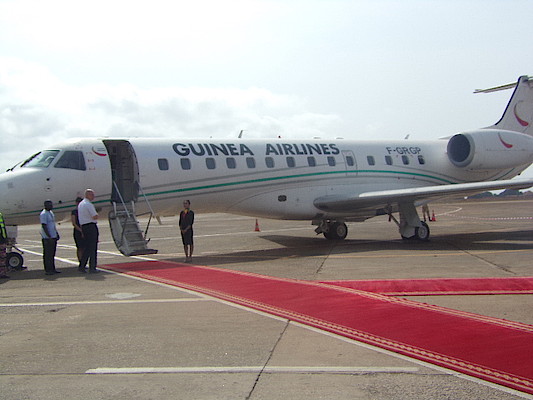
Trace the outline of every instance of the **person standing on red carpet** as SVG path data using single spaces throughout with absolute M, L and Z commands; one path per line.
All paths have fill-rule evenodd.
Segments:
M 184 209 L 180 212 L 179 223 L 182 238 L 182 242 L 184 247 L 185 257 L 186 257 L 185 262 L 191 262 L 194 248 L 193 239 L 193 234 L 194 212 L 190 208 L 190 201 L 186 199 L 183 203 Z

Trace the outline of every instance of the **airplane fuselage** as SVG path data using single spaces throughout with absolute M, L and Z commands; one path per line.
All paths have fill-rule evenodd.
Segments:
M 533 152 L 532 137 L 512 132 L 498 132 L 507 139 L 493 152 L 492 160 L 499 154 L 505 154 L 511 161 L 498 168 L 471 168 L 455 165 L 450 160 L 447 140 L 423 141 L 359 141 L 316 139 L 312 140 L 244 140 L 134 139 L 86 139 L 74 140 L 49 148 L 25 164 L 0 175 L 0 208 L 9 224 L 36 223 L 44 200 L 54 201 L 56 215 L 71 213 L 76 196 L 81 196 L 86 188 L 92 188 L 97 195 L 95 203 L 106 212 L 111 208 L 111 199 L 137 202 L 138 212 L 148 211 L 147 200 L 158 215 L 174 215 L 179 211 L 182 199 L 190 199 L 196 212 L 224 212 L 268 218 L 302 220 L 337 218 L 360 220 L 376 215 L 376 209 L 362 208 L 359 213 L 327 212 L 316 207 L 313 200 L 326 196 L 353 195 L 367 192 L 454 184 L 466 182 L 510 179 L 529 165 Z M 503 145 L 509 142 L 515 143 L 513 149 Z

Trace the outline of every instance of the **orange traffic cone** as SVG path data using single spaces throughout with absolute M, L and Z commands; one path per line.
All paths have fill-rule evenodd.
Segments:
M 258 226 L 258 221 L 256 218 L 255 223 L 255 230 L 256 232 L 260 232 L 259 225 Z
M 432 222 L 436 222 L 436 219 L 435 214 L 433 209 L 432 214 L 431 222 L 432 220 Z

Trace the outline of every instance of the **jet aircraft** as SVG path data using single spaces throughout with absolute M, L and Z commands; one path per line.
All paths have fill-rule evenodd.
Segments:
M 312 221 L 316 232 L 332 240 L 343 240 L 349 231 L 345 222 L 361 221 L 380 215 L 388 215 L 397 224 L 401 237 L 427 241 L 430 235 L 428 224 L 420 220 L 416 206 L 448 196 L 464 196 L 485 191 L 511 188 L 520 189 L 533 186 L 533 179 L 512 179 L 533 163 L 533 77 L 521 76 L 515 84 L 483 90 L 487 92 L 514 87 L 514 92 L 500 120 L 492 126 L 458 133 L 440 140 L 355 140 L 335 139 L 292 140 L 284 138 L 260 140 L 234 139 L 195 139 L 185 135 L 172 138 L 88 138 L 70 140 L 44 149 L 0 175 L 0 209 L 8 225 L 35 224 L 45 199 L 53 200 L 58 218 L 67 217 L 75 206 L 74 199 L 90 187 L 96 192 L 95 204 L 103 216 L 107 214 L 116 246 L 124 255 L 153 254 L 136 217 L 145 214 L 157 217 L 175 215 L 183 199 L 190 199 L 197 212 L 223 212 L 265 218 Z M 11 251 L 10 264 L 22 263 L 20 256 Z

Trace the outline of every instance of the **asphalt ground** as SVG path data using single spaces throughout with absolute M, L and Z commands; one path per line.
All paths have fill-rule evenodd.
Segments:
M 181 289 L 109 272 L 81 275 L 77 271 L 70 221 L 59 225 L 61 235 L 56 262 L 61 274 L 44 276 L 38 225 L 19 227 L 18 246 L 23 249 L 27 270 L 10 272 L 11 280 L 0 280 L 0 399 L 290 399 L 519 399 L 531 396 L 282 319 Z M 259 232 L 255 232 L 255 218 L 221 214 L 196 215 L 194 264 L 252 272 L 272 276 L 311 280 L 452 278 L 533 276 L 533 200 L 466 202 L 431 204 L 437 220 L 429 223 L 432 235 L 428 243 L 401 240 L 394 224 L 383 217 L 349 225 L 348 238 L 342 242 L 331 242 L 315 234 L 309 222 L 258 220 Z M 529 324 L 533 324 L 533 295 L 432 296 L 415 296 L 413 300 Z M 176 219 L 172 216 L 150 226 L 151 246 L 160 250 L 157 255 L 142 258 L 179 261 L 184 260 Z M 99 265 L 137 261 L 120 255 L 113 244 L 106 221 L 100 221 Z

